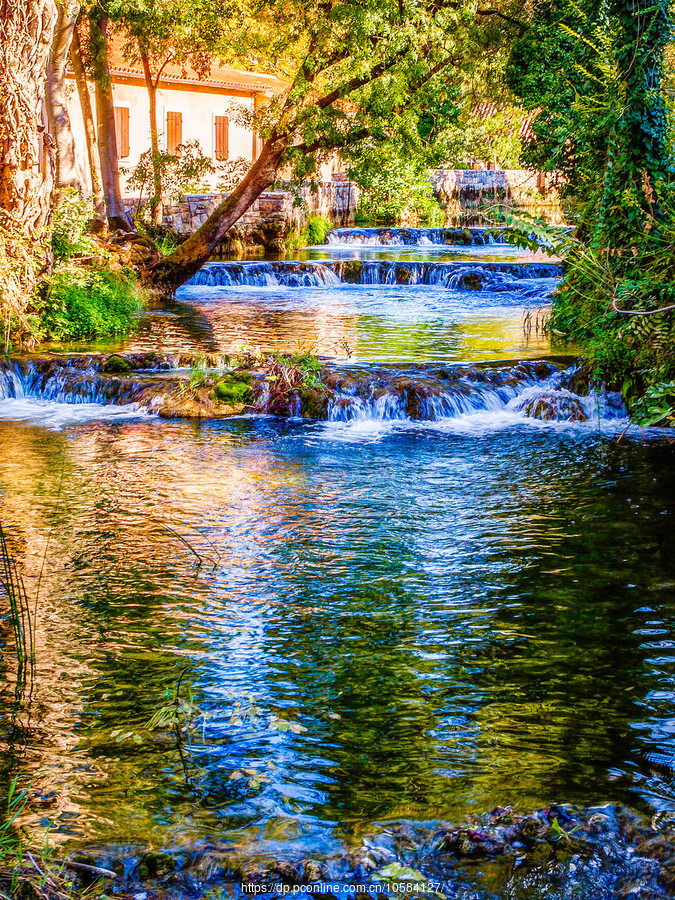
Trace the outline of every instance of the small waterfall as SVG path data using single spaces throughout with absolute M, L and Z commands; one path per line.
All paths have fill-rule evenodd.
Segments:
M 37 400 L 50 403 L 77 405 L 81 404 L 122 405 L 138 403 L 148 392 L 148 387 L 152 380 L 151 376 L 139 376 L 120 378 L 100 371 L 101 357 L 90 356 L 68 359 L 53 357 L 31 360 L 9 360 L 0 362 L 0 400 Z
M 339 279 L 329 267 L 320 263 L 296 261 L 281 262 L 239 263 L 235 262 L 207 264 L 194 275 L 187 283 L 191 285 L 218 286 L 234 287 L 239 286 L 270 287 L 316 287 L 339 284 Z
M 560 266 L 547 263 L 497 263 L 487 262 L 471 263 L 427 261 L 419 262 L 376 260 L 348 260 L 323 262 L 291 261 L 245 263 L 208 263 L 187 283 L 192 285 L 225 287 L 240 286 L 265 287 L 334 287 L 343 283 L 369 285 L 433 285 L 459 290 L 520 290 L 524 287 L 514 282 L 558 278 L 563 273 Z
M 574 368 L 563 370 L 546 360 L 489 366 L 469 365 L 447 366 L 424 364 L 403 368 L 362 366 L 327 366 L 322 369 L 322 385 L 308 391 L 300 387 L 282 394 L 271 390 L 272 378 L 268 381 L 265 367 L 253 375 L 254 410 L 290 417 L 323 418 L 333 422 L 410 422 L 456 420 L 482 413 L 509 414 L 512 422 L 527 420 L 584 422 L 588 420 L 626 418 L 620 395 L 601 391 L 584 396 L 574 393 L 577 379 Z M 110 409 L 110 416 L 141 410 L 169 417 L 182 416 L 185 397 L 194 406 L 189 394 L 184 396 L 187 358 L 145 357 L 141 354 L 124 357 L 82 356 L 0 361 L 0 416 L 12 412 L 13 400 L 20 406 L 61 409 L 65 421 L 75 408 L 85 414 L 85 404 L 97 418 Z M 207 404 L 198 414 L 208 417 L 220 414 Z
M 340 228 L 328 231 L 326 238 L 328 245 L 385 246 L 403 246 L 464 245 L 479 246 L 508 243 L 498 229 L 471 228 Z
M 469 366 L 447 369 L 418 367 L 404 371 L 386 373 L 381 370 L 366 374 L 336 379 L 333 395 L 327 406 L 327 420 L 334 422 L 434 421 L 460 419 L 482 413 L 508 413 L 514 422 L 528 418 L 543 421 L 582 422 L 601 419 L 624 419 L 627 414 L 619 395 L 607 392 L 594 392 L 585 397 L 573 393 L 566 385 L 570 384 L 576 369 L 572 368 L 562 371 L 552 364 L 540 361 L 533 363 L 520 362 L 517 366 L 487 367 Z
M 562 274 L 561 266 L 547 263 L 506 263 L 412 262 L 371 261 L 349 260 L 326 263 L 335 273 L 341 282 L 356 284 L 389 285 L 434 285 L 456 290 L 487 290 L 506 291 L 520 290 L 528 286 L 517 283 L 535 280 L 559 278 Z

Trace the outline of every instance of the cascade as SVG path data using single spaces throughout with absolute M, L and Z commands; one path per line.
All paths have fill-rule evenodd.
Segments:
M 498 244 L 503 245 L 507 243 L 499 229 L 469 228 L 354 228 L 333 229 L 327 232 L 326 240 L 329 245 L 386 246 L 428 246 L 432 245 L 479 246 Z
M 289 261 L 244 263 L 236 262 L 208 263 L 187 282 L 194 286 L 236 287 L 240 286 L 263 287 L 333 287 L 344 283 L 370 285 L 434 285 L 459 290 L 519 290 L 524 287 L 517 282 L 535 279 L 554 279 L 562 276 L 561 266 L 549 263 L 445 262 L 430 261 L 342 260 L 325 262 L 293 260 Z

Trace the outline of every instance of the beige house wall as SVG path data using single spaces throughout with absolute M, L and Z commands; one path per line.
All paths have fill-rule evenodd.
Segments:
M 229 160 L 242 157 L 251 162 L 255 146 L 257 156 L 259 142 L 251 129 L 233 122 L 233 107 L 242 107 L 247 111 L 253 111 L 254 97 L 232 93 L 165 87 L 157 91 L 157 106 L 160 149 L 166 149 L 166 126 L 167 112 L 180 112 L 182 116 L 182 141 L 198 139 L 203 153 L 217 166 L 221 163 L 215 159 L 215 116 L 229 116 Z M 116 83 L 112 86 L 114 106 L 129 108 L 129 156 L 119 159 L 120 168 L 133 169 L 142 154 L 150 148 L 149 104 L 148 94 L 144 84 Z M 68 92 L 68 107 L 76 148 L 76 164 L 81 181 L 87 191 L 92 190 L 87 156 L 84 125 L 75 85 L 71 80 Z M 139 193 L 127 189 L 128 176 L 121 174 L 120 180 L 122 195 L 135 196 Z M 215 191 L 220 175 L 216 174 L 205 180 L 204 188 Z M 90 84 L 89 89 L 94 112 L 94 87 Z
M 168 112 L 182 113 L 182 140 L 199 140 L 202 151 L 217 167 L 222 162 L 215 159 L 215 116 L 229 116 L 229 160 L 243 158 L 250 162 L 259 155 L 262 145 L 260 137 L 249 128 L 234 121 L 237 109 L 252 113 L 268 101 L 264 93 L 221 89 L 196 84 L 170 85 L 165 84 L 157 91 L 157 110 L 160 148 L 166 149 L 166 125 Z M 113 105 L 129 108 L 129 156 L 119 159 L 120 169 L 132 170 L 138 163 L 141 155 L 150 149 L 149 103 L 147 90 L 143 82 L 134 78 L 124 77 L 113 81 Z M 69 79 L 67 90 L 69 112 L 76 148 L 76 167 L 85 192 L 91 192 L 91 180 L 87 156 L 84 125 L 79 100 L 74 81 Z M 343 173 L 343 165 L 338 155 L 334 154 L 318 168 L 316 180 L 323 183 L 330 183 L 333 175 Z M 216 192 L 221 175 L 217 172 L 204 180 L 203 188 L 205 192 Z M 127 188 L 128 175 L 120 172 L 121 195 L 128 197 L 138 196 L 138 192 Z M 90 83 L 89 88 L 92 107 L 95 116 L 94 86 Z

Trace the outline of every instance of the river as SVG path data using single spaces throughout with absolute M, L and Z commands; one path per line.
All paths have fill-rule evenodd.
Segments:
M 647 814 L 674 811 L 675 727 L 675 472 L 672 446 L 658 434 L 629 430 L 620 414 L 577 423 L 530 420 L 504 403 L 425 421 L 365 414 L 328 422 L 249 415 L 218 422 L 165 421 L 134 407 L 61 402 L 34 396 L 0 400 L 0 518 L 36 605 L 36 672 L 30 689 L 17 685 L 8 625 L 2 661 L 2 760 L 5 783 L 18 773 L 29 777 L 34 797 L 22 818 L 27 828 L 67 847 L 108 847 L 127 859 L 148 848 L 190 851 L 216 845 L 285 858 L 336 853 L 394 822 L 434 823 L 509 805 L 525 811 L 558 801 L 588 806 L 616 802 Z M 242 346 L 284 350 L 311 349 L 347 367 L 544 359 L 552 353 L 531 309 L 544 310 L 558 275 L 542 268 L 537 278 L 508 267 L 539 265 L 504 245 L 379 244 L 375 234 L 344 231 L 286 266 L 303 284 L 255 264 L 215 264 L 180 293 L 172 309 L 147 312 L 138 334 L 113 348 L 234 352 Z M 487 272 L 479 290 L 454 282 L 361 275 L 385 264 Z M 173 698 L 179 678 L 183 740 L 180 753 L 166 728 L 148 732 L 146 722 Z M 317 284 L 317 266 L 336 275 Z

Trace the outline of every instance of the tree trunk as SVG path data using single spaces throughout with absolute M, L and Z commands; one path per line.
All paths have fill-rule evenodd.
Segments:
M 52 174 L 50 154 L 45 146 L 42 106 L 44 98 L 44 78 L 56 17 L 55 0 L 3 0 L 0 22 L 0 261 L 3 281 L 0 292 L 0 307 L 4 315 L 8 334 L 13 315 L 26 325 L 23 311 L 39 272 L 48 262 L 48 244 L 45 240 L 45 232 L 51 216 Z
M 66 101 L 65 78 L 69 52 L 75 26 L 80 9 L 78 0 L 67 1 L 58 7 L 57 18 L 51 50 L 46 70 L 46 84 L 45 99 L 50 133 L 55 143 L 56 159 L 55 187 L 57 192 L 69 187 L 78 190 L 82 187 L 76 168 L 75 159 L 75 146 Z
M 268 141 L 264 145 L 261 153 L 237 188 L 221 203 L 202 226 L 168 256 L 162 259 L 154 269 L 151 277 L 152 285 L 164 293 L 171 294 L 194 274 L 210 257 L 227 232 L 261 194 L 275 182 L 288 141 L 278 141 L 274 144 Z
M 4 225 L 15 225 L 26 235 L 37 237 L 48 222 L 51 211 L 52 174 L 50 165 L 43 165 L 42 106 L 44 98 L 44 75 L 51 44 L 56 16 L 55 0 L 3 0 L 0 24 L 0 213 Z
M 83 61 L 79 30 L 75 26 L 70 51 L 70 61 L 75 78 L 84 125 L 94 207 L 94 216 L 96 221 L 104 224 L 106 220 L 106 213 L 105 200 L 102 187 L 101 167 L 96 136 L 96 128 Z
M 101 165 L 102 181 L 109 226 L 114 229 L 131 230 L 131 220 L 122 201 L 119 182 L 118 157 L 111 78 L 109 72 L 107 45 L 107 17 L 90 18 L 91 29 L 92 68 L 95 85 L 97 129 L 97 140 Z
M 157 86 L 152 75 L 148 56 L 144 49 L 139 45 L 139 50 L 144 72 L 145 81 L 149 99 L 150 125 L 151 150 L 153 174 L 153 195 L 150 200 L 152 223 L 157 226 L 162 226 L 163 216 L 162 189 L 157 120 Z

